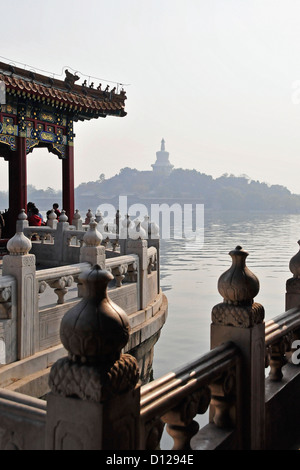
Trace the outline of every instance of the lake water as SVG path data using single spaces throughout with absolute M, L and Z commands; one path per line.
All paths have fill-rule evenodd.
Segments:
M 211 212 L 205 212 L 204 223 L 204 243 L 199 239 L 187 241 L 183 239 L 161 240 L 161 286 L 168 298 L 169 310 L 167 321 L 162 330 L 160 338 L 155 346 L 153 369 L 155 378 L 196 358 L 210 349 L 210 327 L 212 307 L 223 300 L 217 290 L 218 277 L 231 266 L 231 257 L 227 254 L 239 244 L 249 253 L 246 263 L 248 267 L 260 280 L 260 290 L 255 300 L 264 306 L 266 320 L 270 319 L 285 311 L 285 283 L 292 275 L 289 269 L 290 258 L 299 251 L 297 242 L 300 237 L 300 215 L 224 212 Z

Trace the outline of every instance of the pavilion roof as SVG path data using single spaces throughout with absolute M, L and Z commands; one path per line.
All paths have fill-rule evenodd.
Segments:
M 72 74 L 66 70 L 66 76 L 65 80 L 60 80 L 45 76 L 37 73 L 0 62 L 0 81 L 5 82 L 7 93 L 21 95 L 28 99 L 43 101 L 44 103 L 56 106 L 60 109 L 63 108 L 74 114 L 74 120 L 82 120 L 108 116 L 109 115 L 122 117 L 126 115 L 125 108 L 126 93 L 122 89 L 121 93 L 117 93 L 115 88 L 107 91 L 76 84 L 80 77 Z

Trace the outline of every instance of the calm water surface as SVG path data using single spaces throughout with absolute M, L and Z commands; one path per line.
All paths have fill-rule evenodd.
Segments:
M 205 212 L 205 225 L 203 246 L 200 236 L 197 240 L 161 240 L 161 288 L 168 297 L 169 309 L 167 321 L 162 330 L 161 336 L 155 347 L 153 367 L 155 378 L 194 359 L 210 349 L 210 323 L 212 307 L 223 300 L 217 290 L 218 277 L 231 266 L 231 257 L 227 254 L 239 244 L 248 252 L 247 266 L 260 280 L 260 291 L 255 299 L 264 306 L 267 320 L 285 311 L 285 283 L 292 275 L 289 269 L 290 258 L 299 251 L 297 242 L 300 237 L 300 215 L 229 213 Z

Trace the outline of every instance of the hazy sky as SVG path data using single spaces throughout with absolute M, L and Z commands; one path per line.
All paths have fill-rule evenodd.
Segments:
M 246 174 L 252 179 L 286 186 L 293 192 L 300 194 L 300 0 L 88 0 L 52 0 L 48 2 L 32 0 L 10 0 L 9 5 L 1 0 L 1 56 L 14 62 L 57 74 L 56 78 L 64 79 L 63 68 L 75 71 L 85 80 L 86 76 L 99 77 L 102 84 L 112 81 L 126 84 L 127 97 L 126 108 L 128 115 L 123 118 L 110 117 L 75 124 L 75 184 L 97 179 L 100 174 L 110 177 L 126 166 L 150 171 L 162 138 L 166 140 L 166 148 L 170 153 L 170 161 L 176 167 L 194 169 L 216 177 L 224 173 Z M 28 155 L 28 182 L 39 188 L 61 188 L 61 160 L 43 148 Z M 0 157 L 0 190 L 7 189 L 7 163 Z

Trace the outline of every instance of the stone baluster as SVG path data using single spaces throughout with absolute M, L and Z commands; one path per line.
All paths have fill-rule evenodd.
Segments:
M 282 377 L 283 377 L 282 368 L 287 362 L 286 354 L 287 348 L 286 338 L 282 338 L 281 340 L 276 343 L 271 345 L 268 352 L 268 364 L 270 367 L 269 378 L 273 381 L 281 381 Z
M 38 350 L 38 330 L 39 326 L 38 319 L 38 299 L 37 284 L 35 276 L 36 274 L 36 262 L 35 255 L 29 253 L 32 246 L 31 241 L 23 234 L 22 227 L 26 226 L 27 221 L 22 215 L 26 212 L 22 212 L 21 218 L 18 219 L 17 226 L 17 233 L 7 242 L 7 248 L 9 255 L 4 256 L 2 271 L 3 276 L 8 275 L 14 276 L 17 284 L 17 344 L 18 346 L 17 357 L 19 360 L 32 355 Z
M 92 217 L 88 230 L 85 234 L 83 238 L 83 245 L 80 249 L 80 262 L 87 262 L 93 265 L 99 265 L 103 270 L 105 266 L 105 246 L 100 246 L 103 238 L 101 234 L 97 229 L 97 223 Z
M 63 304 L 65 301 L 65 295 L 66 295 L 68 291 L 68 287 L 71 287 L 74 281 L 74 280 L 73 276 L 69 275 L 70 276 L 63 276 L 58 279 L 52 281 L 48 281 L 49 286 L 54 289 L 54 291 L 58 298 L 57 303 L 58 304 Z
M 130 283 L 134 283 L 137 282 L 137 273 L 138 263 L 136 262 L 132 262 L 134 263 L 129 264 L 128 268 L 127 273 L 126 281 Z
M 147 290 L 148 286 L 147 282 L 148 274 L 148 266 L 147 245 L 147 241 L 140 238 L 136 240 L 129 239 L 127 242 L 127 249 L 129 254 L 135 254 L 139 256 L 139 289 L 140 309 L 146 308 L 148 303 L 148 292 Z
M 151 272 L 156 270 L 157 268 L 157 264 L 156 253 L 155 255 L 151 255 L 149 258 L 148 263 L 148 274 L 151 274 Z
M 300 306 L 300 249 L 291 259 L 289 264 L 289 268 L 293 276 L 286 281 L 286 301 L 285 310 L 288 310 L 292 308 Z M 297 244 L 300 246 L 300 239 Z
M 128 265 L 126 264 L 122 264 L 112 269 L 112 273 L 115 279 L 116 283 L 116 287 L 121 287 L 126 274 L 128 269 Z
M 12 292 L 11 291 L 11 287 L 2 287 L 4 288 L 0 288 L 0 319 L 5 319 L 10 318 L 11 306 L 11 296 Z
M 47 397 L 46 450 L 138 450 L 139 429 L 140 389 L 138 383 L 139 373 L 136 359 L 128 354 L 121 354 L 121 351 L 128 342 L 130 330 L 128 318 L 124 311 L 109 299 L 107 292 L 107 285 L 114 276 L 96 266 L 81 275 L 81 282 L 85 284 L 85 297 L 65 314 L 61 322 L 60 333 L 61 341 L 69 355 L 60 359 L 52 366 L 49 377 L 50 392 Z
M 236 396 L 235 392 L 236 384 L 236 378 L 233 370 L 226 371 L 220 378 L 210 385 L 211 395 L 211 409 L 213 412 L 211 415 L 211 419 L 218 427 L 223 428 L 229 428 L 235 426 L 235 412 L 234 408 L 236 404 Z
M 153 268 L 157 271 L 157 291 L 159 294 L 160 290 L 160 239 L 158 238 L 150 238 L 149 236 L 148 241 L 148 247 L 150 247 L 152 246 L 156 248 L 156 256 Z
M 264 310 L 263 306 L 252 301 L 259 291 L 259 282 L 256 276 L 246 267 L 246 259 L 248 253 L 238 246 L 229 253 L 232 258 L 232 267 L 219 277 L 218 290 L 223 298 L 223 302 L 215 306 L 212 311 L 211 338 L 211 349 L 227 341 L 232 341 L 240 348 L 242 359 L 242 379 L 241 390 L 243 405 L 241 418 L 243 425 L 243 449 L 263 449 L 265 440 L 264 432 L 265 428 L 265 341 Z M 218 409 L 218 421 L 223 422 L 222 410 Z M 212 405 L 210 416 L 212 420 L 216 411 Z M 224 410 L 228 415 L 228 409 Z
M 191 449 L 190 444 L 190 440 L 197 432 L 199 428 L 199 424 L 193 418 L 198 414 L 204 414 L 209 407 L 211 396 L 210 391 L 208 387 L 203 387 L 203 388 L 185 397 L 180 404 L 165 414 L 161 417 L 162 421 L 167 424 L 167 433 L 173 438 L 174 444 L 172 450 L 187 450 Z

